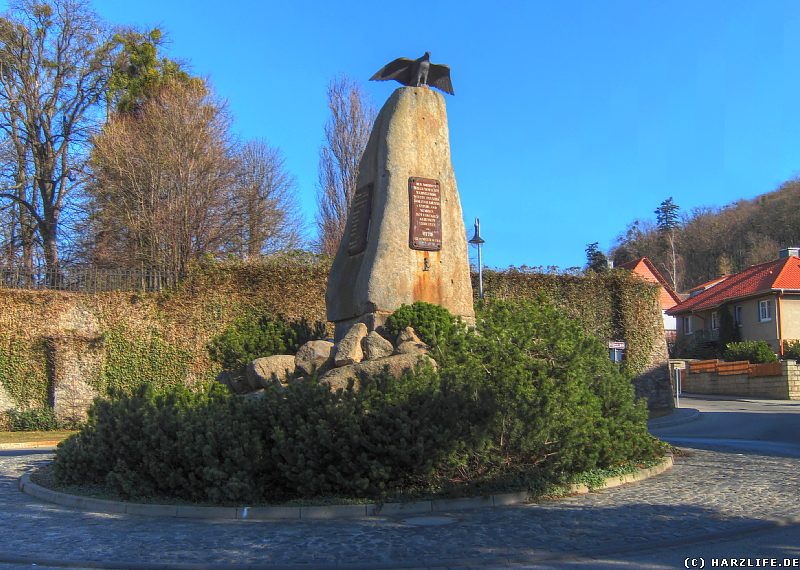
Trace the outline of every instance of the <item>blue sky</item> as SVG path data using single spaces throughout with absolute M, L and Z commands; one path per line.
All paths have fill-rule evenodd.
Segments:
M 605 251 L 633 218 L 652 218 L 655 207 L 669 195 L 686 211 L 699 206 L 717 206 L 773 190 L 800 170 L 800 2 L 720 0 L 688 1 L 416 1 L 390 2 L 312 1 L 94 0 L 94 8 L 111 23 L 162 28 L 168 35 L 167 55 L 188 62 L 192 73 L 209 78 L 218 95 L 227 100 L 240 137 L 263 138 L 283 151 L 288 169 L 295 175 L 309 232 L 313 231 L 318 153 L 327 116 L 325 86 L 338 73 L 360 80 L 378 108 L 399 84 L 365 81 L 378 69 L 397 56 L 417 57 L 429 49 L 434 62 L 450 64 L 456 96 L 447 98 L 452 156 L 466 222 L 481 217 L 486 265 L 583 266 L 585 245 L 596 240 Z

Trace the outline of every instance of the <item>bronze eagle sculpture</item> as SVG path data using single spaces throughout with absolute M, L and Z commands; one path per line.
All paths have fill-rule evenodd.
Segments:
M 454 95 L 453 89 L 450 77 L 450 69 L 448 65 L 430 63 L 430 52 L 426 51 L 423 56 L 415 60 L 404 58 L 399 58 L 385 65 L 369 79 L 378 81 L 395 80 L 406 86 L 415 86 L 426 85 L 437 88 L 444 92 Z

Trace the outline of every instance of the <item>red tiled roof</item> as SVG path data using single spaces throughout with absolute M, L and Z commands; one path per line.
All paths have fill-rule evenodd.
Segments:
M 632 271 L 635 267 L 641 263 L 646 258 L 642 257 L 619 265 L 616 267 Z
M 650 282 L 656 283 L 662 287 L 661 300 L 662 308 L 666 310 L 680 303 L 681 299 L 654 265 L 646 256 L 641 258 L 627 262 L 617 267 L 628 270 Z
M 729 275 L 724 275 L 700 284 L 690 289 L 689 292 L 690 294 L 696 291 L 700 291 L 705 290 L 723 281 L 729 277 Z
M 717 284 L 686 300 L 668 311 L 672 315 L 693 311 L 715 308 L 728 301 L 755 296 L 779 289 L 800 290 L 800 258 L 791 256 L 753 266 L 739 273 L 729 276 Z

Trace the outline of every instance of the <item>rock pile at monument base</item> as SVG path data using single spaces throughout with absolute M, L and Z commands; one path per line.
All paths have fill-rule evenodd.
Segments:
M 375 331 L 369 332 L 363 323 L 357 323 L 347 332 L 339 343 L 322 340 L 312 340 L 301 346 L 296 355 L 277 355 L 258 358 L 248 364 L 244 378 L 238 377 L 228 372 L 222 372 L 216 379 L 227 386 L 236 394 L 257 397 L 270 387 L 286 388 L 290 383 L 315 377 L 320 384 L 326 385 L 333 391 L 346 388 L 352 380 L 355 389 L 359 388 L 360 379 L 363 375 L 374 376 L 386 371 L 394 378 L 420 365 L 428 364 L 435 369 L 438 365 L 429 354 L 429 347 L 422 342 L 410 326 L 399 334 L 394 344 Z

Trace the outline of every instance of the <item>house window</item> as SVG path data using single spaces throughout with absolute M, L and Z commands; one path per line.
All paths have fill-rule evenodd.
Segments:
M 682 330 L 684 334 L 690 334 L 694 331 L 692 331 L 692 326 L 691 317 L 686 316 L 688 317 L 682 317 Z
M 735 324 L 737 326 L 742 326 L 742 306 L 736 306 L 734 310 L 734 314 Z
M 719 328 L 719 315 L 717 311 L 715 311 L 711 313 L 711 330 L 718 330 Z
M 772 321 L 772 300 L 763 300 L 759 302 L 759 321 L 761 322 Z

